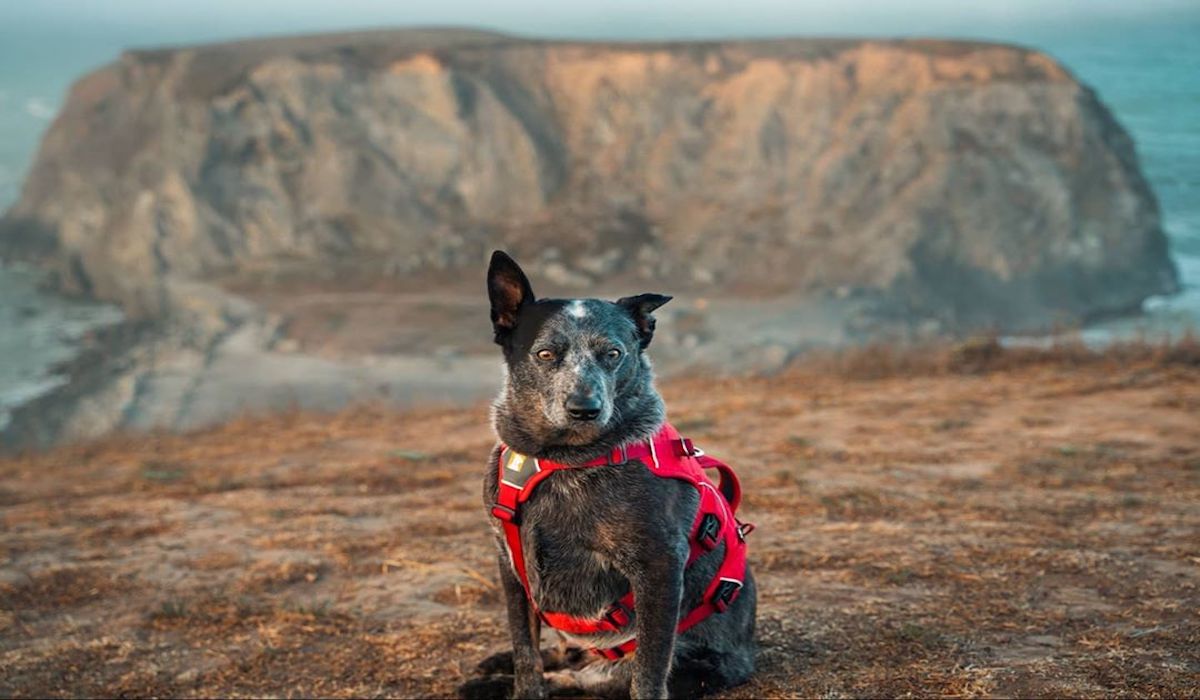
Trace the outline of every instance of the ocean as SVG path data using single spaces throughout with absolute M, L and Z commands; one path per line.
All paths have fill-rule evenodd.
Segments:
M 1012 42 L 1046 51 L 1066 65 L 1080 79 L 1094 88 L 1134 139 L 1142 166 L 1160 202 L 1171 253 L 1180 271 L 1184 290 L 1174 297 L 1149 299 L 1141 316 L 1108 321 L 1083 330 L 1084 339 L 1094 342 L 1143 334 L 1177 333 L 1200 327 L 1200 50 L 1200 15 L 1188 20 L 1084 27 L 1060 25 L 1038 29 L 972 30 L 967 37 Z M 147 29 L 59 36 L 53 41 L 24 34 L 12 26 L 0 29 L 0 211 L 14 203 L 40 137 L 61 104 L 70 82 L 88 70 L 114 59 L 124 46 L 208 40 L 214 36 L 161 35 Z M 5 411 L 63 380 L 53 376 L 52 367 L 71 357 L 79 338 L 90 329 L 115 321 L 120 315 L 110 307 L 66 301 L 38 290 L 37 276 L 30 271 L 0 267 L 0 426 L 5 422 Z
M 23 178 L 34 156 L 42 133 L 53 119 L 71 82 L 89 69 L 112 60 L 119 50 L 121 37 L 90 41 L 77 37 L 53 44 L 14 32 L 14 26 L 0 26 L 0 211 L 5 210 L 17 199 Z M 114 307 L 68 300 L 41 290 L 39 275 L 31 269 L 0 266 L 0 428 L 7 424 L 10 410 L 65 381 L 53 369 L 74 356 L 80 339 L 91 329 L 116 322 L 122 316 Z
M 1061 29 L 998 37 L 1046 51 L 1068 67 L 1080 80 L 1094 88 L 1132 137 L 1144 172 L 1159 201 L 1171 254 L 1179 270 L 1182 286 L 1180 294 L 1146 300 L 1142 316 L 1105 321 L 1082 330 L 1083 339 L 1094 342 L 1139 335 L 1158 336 L 1200 330 L 1200 49 L 1200 18 L 1184 21 L 1141 25 L 1134 23 L 1069 31 Z

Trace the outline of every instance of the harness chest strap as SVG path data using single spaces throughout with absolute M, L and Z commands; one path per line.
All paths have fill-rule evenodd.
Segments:
M 667 424 L 649 441 L 624 448 L 617 448 L 609 455 L 575 466 L 527 457 L 502 446 L 498 462 L 499 484 L 497 500 L 491 513 L 501 521 L 512 567 L 532 604 L 536 605 L 532 598 L 520 534 L 521 505 L 531 497 L 537 485 L 556 470 L 600 467 L 639 459 L 656 477 L 681 479 L 690 483 L 699 491 L 700 505 L 689 538 L 688 567 L 704 553 L 724 542 L 726 546 L 723 561 L 705 593 L 702 603 L 685 615 L 677 625 L 677 632 L 683 632 L 715 612 L 722 612 L 735 600 L 743 584 L 745 567 L 745 536 L 753 527 L 738 522 L 734 514 L 740 502 L 740 485 L 732 469 L 720 461 L 703 454 Z M 618 631 L 628 624 L 634 601 L 630 591 L 609 608 L 601 619 L 580 618 L 562 613 L 539 611 L 541 619 L 555 629 L 574 634 L 587 634 Z M 610 659 L 619 658 L 636 648 L 636 639 L 616 647 L 596 650 Z M 720 475 L 719 491 L 703 474 L 703 468 L 717 469 Z

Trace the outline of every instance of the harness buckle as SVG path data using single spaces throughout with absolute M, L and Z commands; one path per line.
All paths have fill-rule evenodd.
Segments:
M 713 594 L 711 602 L 718 612 L 725 612 L 739 594 L 743 584 L 739 581 L 727 578 L 722 578 L 720 583 Z
M 714 513 L 706 513 L 702 519 L 697 531 L 697 539 L 704 548 L 710 551 L 714 549 L 719 542 L 722 526 L 720 519 Z
M 691 457 L 697 457 L 704 454 L 702 450 L 694 444 L 692 440 L 681 436 L 678 439 L 678 449 L 680 456 Z
M 737 532 L 739 539 L 744 542 L 747 535 L 748 535 L 756 529 L 756 525 L 752 523 L 738 521 Z
M 608 456 L 608 464 L 611 465 L 623 464 L 629 461 L 627 450 L 625 445 L 621 445 L 610 452 Z M 619 452 L 620 456 L 620 461 L 614 461 L 614 455 Z
M 511 523 L 514 525 L 519 525 L 519 518 L 516 511 L 498 503 L 493 505 L 491 512 L 492 516 L 500 520 Z
M 629 609 L 619 601 L 610 606 L 602 615 L 602 619 L 610 624 L 615 628 L 619 629 L 628 624 L 631 619 Z

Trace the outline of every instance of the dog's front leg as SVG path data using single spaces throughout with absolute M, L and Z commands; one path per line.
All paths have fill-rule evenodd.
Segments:
M 659 550 L 641 558 L 637 570 L 629 576 L 635 597 L 637 649 L 635 654 L 631 694 L 632 698 L 664 698 L 668 696 L 667 683 L 673 657 L 676 630 L 683 590 L 683 576 L 686 558 L 676 553 L 665 555 Z
M 543 673 L 543 660 L 539 649 L 540 641 L 540 621 L 528 599 L 525 590 L 513 572 L 506 554 L 501 553 L 499 557 L 500 578 L 505 593 L 508 621 L 513 646 L 514 698 L 546 698 L 546 688 Z

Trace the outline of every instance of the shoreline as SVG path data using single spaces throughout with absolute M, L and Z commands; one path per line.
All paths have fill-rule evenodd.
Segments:
M 49 366 L 46 390 L 9 409 L 9 422 L 0 425 L 0 452 L 42 448 L 101 437 L 117 431 L 193 430 L 240 417 L 297 409 L 330 412 L 358 403 L 379 401 L 395 407 L 462 406 L 491 397 L 500 385 L 501 362 L 487 336 L 481 294 L 440 294 L 436 304 L 427 295 L 342 293 L 288 294 L 286 305 L 262 295 L 251 300 L 209 285 L 179 281 L 170 284 L 173 313 L 153 321 L 123 320 L 90 330 L 70 358 Z M 808 353 L 835 351 L 887 342 L 899 347 L 932 341 L 953 342 L 979 334 L 955 333 L 880 320 L 864 300 L 789 296 L 761 299 L 680 297 L 661 311 L 659 330 L 650 353 L 660 376 L 666 380 L 696 372 L 727 376 L 753 376 L 777 372 Z M 1009 347 L 1050 347 L 1079 340 L 1092 349 L 1131 339 L 1148 339 L 1151 335 L 1133 330 L 1157 317 L 1143 312 L 1064 332 L 1001 336 L 998 341 Z M 1167 327 L 1171 334 L 1187 336 L 1190 327 Z
M 0 327 L 5 327 L 6 335 L 0 338 L 0 431 L 6 426 L 11 412 L 70 381 L 64 371 L 66 366 L 85 351 L 93 335 L 122 322 L 125 316 L 115 305 L 69 297 L 46 288 L 44 274 L 32 266 L 16 263 L 0 264 Z

